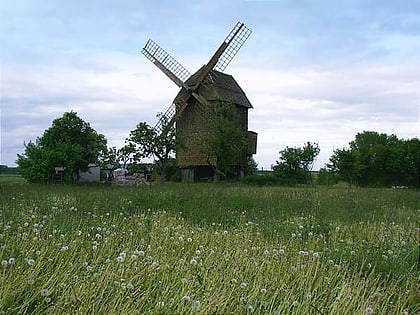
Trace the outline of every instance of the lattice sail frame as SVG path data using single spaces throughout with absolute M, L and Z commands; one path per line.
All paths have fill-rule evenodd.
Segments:
M 218 71 L 223 72 L 235 56 L 247 39 L 251 35 L 252 31 L 246 27 L 242 22 L 238 22 L 226 38 L 224 42 L 227 43 L 231 41 L 230 43 L 219 58 L 216 64 L 213 69 Z M 233 35 L 234 37 L 232 41 Z
M 143 55 L 144 55 L 153 63 L 160 69 L 173 81 L 180 87 L 182 87 L 184 82 L 191 76 L 191 73 L 178 62 L 162 48 L 157 44 L 153 40 L 149 39 L 145 46 L 141 51 Z

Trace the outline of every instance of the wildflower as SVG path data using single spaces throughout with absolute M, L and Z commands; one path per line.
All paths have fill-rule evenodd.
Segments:
M 92 248 L 92 250 L 96 251 L 97 249 L 97 245 L 93 245 Z
M 195 312 L 199 312 L 200 310 L 200 301 L 196 300 L 194 302 L 193 300 L 192 306 L 192 310 Z
M 40 292 L 41 296 L 45 296 L 44 297 L 49 295 L 49 290 L 47 289 L 42 289 Z
M 8 262 L 7 260 L 3 260 L 2 259 L 1 264 L 3 267 L 7 266 Z
M 194 258 L 193 257 L 190 261 L 190 264 L 193 265 L 197 265 L 197 260 Z
M 120 255 L 120 256 L 117 257 L 117 262 L 121 262 L 119 263 L 124 262 L 125 257 Z
M 232 280 L 231 278 L 231 283 L 236 284 L 237 282 L 237 281 L 234 277 Z
M 254 311 L 254 307 L 251 305 L 250 304 L 247 308 L 247 312 L 249 313 L 253 313 Z
M 189 281 L 185 278 L 182 278 L 181 280 L 182 284 L 185 284 Z
M 133 260 L 135 260 L 139 257 L 137 255 L 133 254 L 132 253 L 131 258 Z
M 187 242 L 192 242 L 192 238 L 190 237 L 188 237 L 187 240 Z
M 281 249 L 277 252 L 281 255 L 283 255 L 285 253 L 284 249 Z
M 183 296 L 181 300 L 184 302 L 189 303 L 190 301 L 190 297 L 188 295 L 184 295 L 186 296 Z
M 67 251 L 68 250 L 68 246 L 62 246 L 60 249 L 61 252 Z
M 130 290 L 134 289 L 134 286 L 131 282 L 127 284 L 126 287 L 129 291 Z
M 35 260 L 31 259 L 29 259 L 28 258 L 27 263 L 29 266 L 33 266 L 35 264 Z
M 371 307 L 367 307 L 365 310 L 365 313 L 368 314 L 373 314 L 374 311 L 373 310 Z
M 246 288 L 247 284 L 248 283 L 242 282 L 240 285 L 240 286 L 242 289 Z
M 269 255 L 270 252 L 266 249 L 264 252 L 264 255 Z
M 163 308 L 165 305 L 164 301 L 159 301 L 158 303 L 157 301 L 156 307 L 161 308 Z
M 267 289 L 265 288 L 261 288 L 260 291 L 263 295 L 264 294 L 267 292 Z

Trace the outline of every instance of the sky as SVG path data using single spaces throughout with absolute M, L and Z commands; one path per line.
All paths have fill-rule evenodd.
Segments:
M 347 147 L 358 132 L 369 131 L 396 135 L 400 139 L 418 138 L 420 134 L 420 1 L 414 0 L 258 0 L 213 0 L 209 1 L 157 0 L 1 0 L 0 5 L 1 19 L 1 165 L 15 166 L 17 155 L 24 153 L 24 144 L 41 136 L 50 127 L 53 120 L 62 116 L 64 112 L 74 111 L 107 139 L 109 147 L 121 147 L 131 131 L 143 120 L 154 126 L 157 112 L 165 112 L 180 89 L 146 58 L 139 52 L 150 37 L 192 73 L 206 63 L 238 21 L 244 23 L 253 32 L 224 72 L 233 75 L 255 108 L 249 110 L 249 129 L 258 133 L 257 153 L 254 157 L 260 168 L 269 169 L 279 158 L 279 152 L 287 147 L 301 147 L 307 142 L 317 143 L 321 150 L 314 167 L 315 171 L 326 164 L 335 149 Z

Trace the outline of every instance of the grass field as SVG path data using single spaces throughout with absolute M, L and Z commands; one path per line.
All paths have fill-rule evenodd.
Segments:
M 415 314 L 419 303 L 418 228 L 420 192 L 415 190 L 363 189 L 343 187 L 253 187 L 235 183 L 178 184 L 170 183 L 166 186 L 138 187 L 42 185 L 27 184 L 18 177 L 0 177 L 1 192 L 0 225 L 0 314 L 186 314 L 195 313 L 210 314 Z

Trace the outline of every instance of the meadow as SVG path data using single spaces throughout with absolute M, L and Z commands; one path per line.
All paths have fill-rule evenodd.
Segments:
M 103 185 L 36 185 L 27 183 L 17 177 L 0 177 L 1 192 L 0 225 L 0 314 L 291 314 L 415 314 L 419 309 L 419 254 L 417 234 L 420 204 L 420 191 L 404 189 L 363 189 L 351 187 L 255 187 L 237 183 L 166 184 L 147 187 L 119 187 Z

